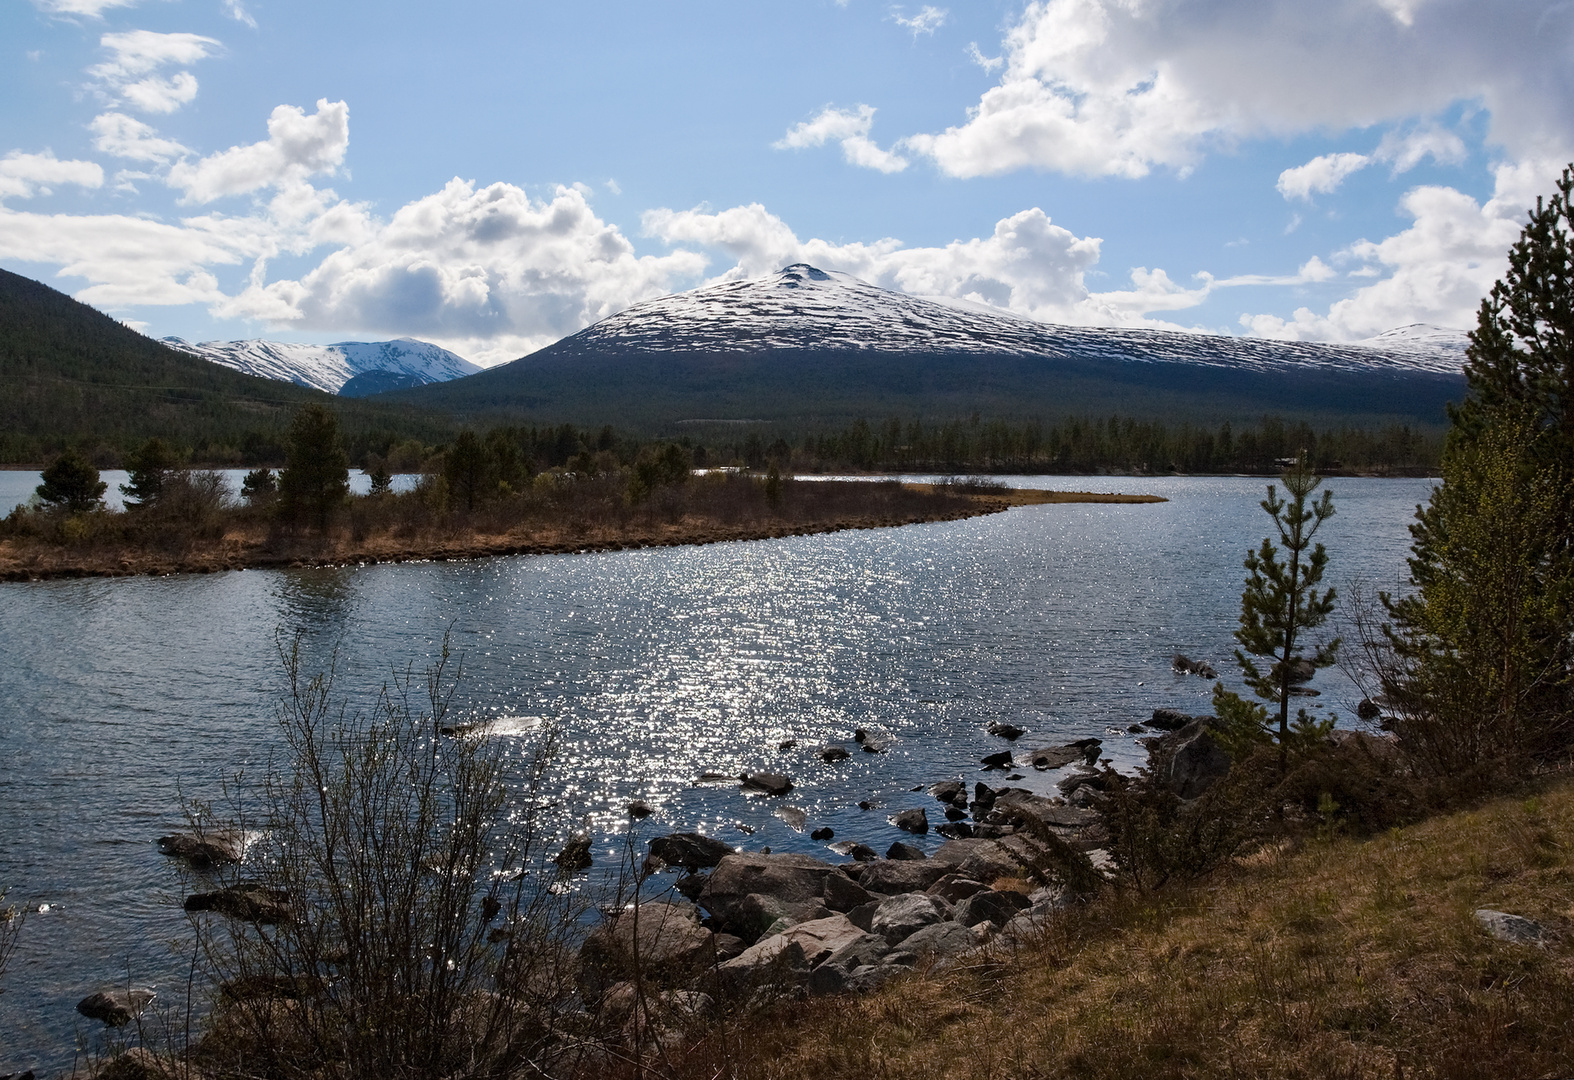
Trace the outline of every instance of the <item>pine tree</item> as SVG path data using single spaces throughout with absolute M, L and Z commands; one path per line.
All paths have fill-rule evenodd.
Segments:
M 72 513 L 87 512 L 98 507 L 108 484 L 100 480 L 98 470 L 74 450 L 67 450 L 47 466 L 41 474 L 42 483 L 36 487 L 36 494 L 45 503 L 64 507 Z
M 152 437 L 128 457 L 127 462 L 130 483 L 118 486 L 129 508 L 146 506 L 157 502 L 163 491 L 168 474 L 177 464 L 176 456 L 171 447 L 158 437 Z
M 314 404 L 303 407 L 294 417 L 288 439 L 286 464 L 279 477 L 279 508 L 281 515 L 290 520 L 313 519 L 319 532 L 326 532 L 333 512 L 348 499 L 348 457 L 339 439 L 336 416 L 324 407 Z
M 1321 485 L 1321 478 L 1311 472 L 1303 455 L 1281 477 L 1288 499 L 1280 497 L 1274 485 L 1268 485 L 1268 497 L 1260 506 L 1272 517 L 1286 560 L 1268 537 L 1257 551 L 1248 553 L 1244 564 L 1248 574 L 1241 599 L 1240 624 L 1234 635 L 1241 648 L 1235 652 L 1246 683 L 1258 697 L 1277 708 L 1276 726 L 1267 729 L 1278 741 L 1282 772 L 1291 738 L 1316 735 L 1332 724 L 1313 722 L 1302 708 L 1292 729 L 1288 703 L 1300 685 L 1334 662 L 1340 642 L 1337 638 L 1306 652 L 1306 635 L 1324 623 L 1335 607 L 1335 589 L 1318 592 L 1328 560 L 1324 544 L 1311 542 L 1322 524 L 1335 513 L 1331 493 L 1325 490 L 1320 499 L 1309 503 L 1308 498 Z M 1236 710 L 1270 725 L 1276 721 L 1271 713 Z M 1272 661 L 1266 672 L 1247 654 Z

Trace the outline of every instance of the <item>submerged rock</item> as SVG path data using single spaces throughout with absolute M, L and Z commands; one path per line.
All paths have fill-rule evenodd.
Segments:
M 991 723 L 987 728 L 988 734 L 1014 741 L 1026 733 L 1025 729 L 1009 723 Z
M 593 864 L 590 837 L 581 835 L 570 839 L 561 851 L 553 860 L 563 873 L 572 873 L 587 869 Z
M 926 812 L 921 808 L 915 808 L 901 811 L 890 818 L 890 823 L 902 830 L 918 834 L 925 834 L 930 830 Z
M 184 900 L 183 909 L 189 912 L 211 911 L 224 916 L 242 921 L 266 925 L 282 924 L 292 921 L 288 893 L 255 885 L 242 884 L 211 892 L 192 894 Z
M 769 796 L 782 796 L 791 791 L 794 785 L 788 777 L 780 774 L 761 772 L 742 776 L 741 785 L 745 791 L 760 793 Z
M 240 833 L 231 831 L 218 831 L 210 833 L 184 833 L 162 836 L 157 839 L 158 850 L 164 855 L 184 859 L 197 869 L 205 869 L 215 865 L 239 862 L 244 852 L 244 839 Z
M 141 989 L 112 989 L 93 993 L 81 1000 L 76 1007 L 78 1013 L 90 1019 L 98 1020 L 111 1027 L 122 1027 L 130 1023 L 156 996 L 152 991 Z

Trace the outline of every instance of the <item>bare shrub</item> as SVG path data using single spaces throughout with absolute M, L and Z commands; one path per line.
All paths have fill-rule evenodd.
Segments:
M 550 735 L 540 738 L 524 762 L 522 787 L 511 791 L 504 743 L 448 718 L 455 683 L 445 642 L 442 660 L 420 680 L 407 671 L 385 686 L 368 713 L 353 713 L 335 697 L 335 670 L 307 678 L 297 646 L 280 650 L 292 690 L 277 719 L 288 757 L 260 782 L 261 813 L 231 823 L 257 837 L 242 864 L 222 875 L 224 901 L 200 901 L 214 913 L 193 915 L 199 960 L 216 993 L 215 1008 L 195 1055 L 201 1066 L 224 1074 L 279 1077 L 509 1077 L 553 1073 L 576 1042 L 561 1029 L 560 1006 L 573 992 L 571 939 L 581 903 L 558 889 L 540 857 L 539 788 L 553 747 Z M 193 825 L 213 828 L 199 809 Z

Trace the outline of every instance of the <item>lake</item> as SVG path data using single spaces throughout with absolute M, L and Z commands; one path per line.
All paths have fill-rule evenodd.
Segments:
M 1233 643 L 1245 555 L 1268 531 L 1261 478 L 1004 477 L 1012 485 L 1163 494 L 1163 505 L 1039 505 L 966 521 L 718 545 L 455 562 L 0 585 L 0 881 L 31 911 L 0 1002 L 0 1072 L 67 1065 L 76 1035 L 96 1039 L 99 1026 L 75 1016 L 74 1003 L 90 991 L 129 980 L 175 1000 L 184 976 L 166 943 L 185 936 L 175 867 L 155 850 L 154 837 L 181 827 L 180 797 L 217 798 L 226 776 L 260 767 L 275 744 L 274 710 L 285 688 L 276 643 L 299 632 L 309 668 L 323 668 L 337 648 L 341 688 L 359 702 L 405 665 L 426 666 L 449 631 L 464 671 L 455 699 L 459 719 L 498 719 L 523 752 L 536 724 L 555 723 L 563 746 L 550 781 L 560 831 L 590 825 L 599 866 L 613 861 L 625 802 L 639 796 L 657 808 L 645 834 L 699 829 L 745 847 L 827 854 L 807 831 L 822 825 L 881 850 L 901 838 L 885 815 L 934 802 L 911 788 L 951 776 L 982 780 L 978 758 L 1005 745 L 984 732 L 989 721 L 1008 720 L 1030 730 L 1023 747 L 1096 734 L 1117 766 L 1134 767 L 1143 751 L 1125 728 L 1160 707 L 1207 712 L 1211 683 L 1170 672 L 1174 652 L 1213 662 L 1234 686 Z M 1332 582 L 1393 589 L 1404 578 L 1410 518 L 1431 480 L 1332 479 L 1337 515 L 1324 526 Z M 732 787 L 696 787 L 698 774 L 765 769 L 791 774 L 809 825 L 798 833 Z M 811 749 L 864 727 L 887 734 L 890 750 L 827 766 Z M 1337 671 L 1320 674 L 1315 709 L 1348 718 L 1360 693 Z M 1028 771 L 1021 785 L 1049 791 L 1057 774 Z

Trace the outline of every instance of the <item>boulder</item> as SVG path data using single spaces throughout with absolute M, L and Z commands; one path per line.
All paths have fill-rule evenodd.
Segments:
M 868 893 L 834 866 L 808 856 L 792 854 L 763 854 L 735 854 L 724 858 L 710 874 L 698 900 L 727 930 L 727 924 L 745 899 L 752 894 L 772 897 L 784 903 L 798 903 L 820 899 L 831 911 L 844 912 L 872 899 Z
M 966 787 L 962 782 L 957 780 L 949 780 L 932 785 L 929 789 L 929 794 L 942 803 L 955 803 L 960 798 L 965 805 Z
M 931 894 L 939 896 L 952 904 L 956 904 L 987 888 L 983 883 L 952 873 L 948 873 L 933 884 L 928 890 Z
M 971 927 L 986 921 L 996 927 L 1002 927 L 1023 910 L 1031 906 L 1027 896 L 1014 891 L 981 890 L 974 893 L 956 905 L 954 918 L 956 922 L 964 926 Z
M 941 898 L 920 891 L 893 896 L 879 904 L 871 920 L 870 932 L 883 938 L 887 944 L 895 946 L 923 927 L 949 919 L 952 907 Z
M 1364 721 L 1372 721 L 1381 717 L 1381 707 L 1369 698 L 1363 698 L 1358 704 L 1356 708 L 1357 717 Z
M 1029 760 L 1033 767 L 1041 771 L 1059 768 L 1083 759 L 1085 755 L 1081 747 L 1066 745 L 1065 746 L 1045 747 L 1031 751 Z
M 928 857 L 921 849 L 903 842 L 897 841 L 890 846 L 885 856 L 887 860 L 910 861 L 922 860 Z
M 750 944 L 745 939 L 736 935 L 724 933 L 714 934 L 713 942 L 717 961 L 722 962 L 729 960 L 739 955 L 747 949 Z
M 971 929 L 953 921 L 940 921 L 919 929 L 900 942 L 899 947 L 886 957 L 886 964 L 936 959 L 953 956 L 976 947 L 980 942 Z
M 649 854 L 670 866 L 677 866 L 692 872 L 703 868 L 714 867 L 724 858 L 733 853 L 733 849 L 722 841 L 696 833 L 675 833 L 652 839 L 649 844 Z
M 1477 909 L 1474 913 L 1475 919 L 1492 937 L 1509 942 L 1545 947 L 1549 942 L 1549 936 L 1543 925 L 1522 916 L 1490 909 Z
M 627 803 L 626 810 L 629 817 L 636 820 L 642 820 L 650 816 L 654 812 L 652 807 L 643 800 L 634 800 Z
M 876 860 L 878 856 L 875 850 L 860 842 L 850 841 L 840 841 L 829 845 L 830 849 L 837 854 L 847 858 L 851 858 L 859 862 L 866 862 Z
M 825 763 L 833 763 L 846 760 L 850 757 L 850 753 L 845 747 L 838 745 L 826 745 L 819 750 L 820 756 Z
M 973 836 L 973 827 L 965 821 L 949 821 L 936 827 L 935 832 L 939 835 L 951 839 L 968 838 Z
M 881 936 L 866 933 L 838 948 L 813 969 L 806 987 L 811 994 L 839 993 L 847 989 L 852 973 L 860 968 L 878 966 L 891 949 Z
M 156 996 L 152 991 L 141 989 L 112 989 L 93 993 L 81 1000 L 76 1007 L 78 1013 L 90 1019 L 98 1020 L 111 1027 L 122 1027 L 130 1023 Z
M 688 905 L 652 901 L 616 913 L 590 932 L 579 950 L 580 983 L 587 996 L 598 1000 L 609 985 L 633 976 L 637 968 L 646 977 L 671 985 L 683 982 L 714 960 L 714 936 L 699 924 L 696 910 Z
M 1177 731 L 1184 727 L 1192 721 L 1192 717 L 1177 710 L 1166 708 L 1154 709 L 1151 719 L 1147 722 L 1150 727 L 1163 731 Z
M 283 891 L 270 889 L 257 885 L 242 884 L 210 892 L 192 894 L 185 899 L 182 907 L 189 912 L 211 911 L 236 920 L 267 925 L 274 925 L 292 921 L 292 915 L 289 905 L 289 894 Z
M 826 918 L 833 914 L 820 898 L 797 902 L 784 902 L 774 897 L 751 894 L 744 899 L 731 923 L 747 941 L 754 941 L 797 924 Z
M 951 867 L 928 860 L 888 859 L 869 862 L 865 866 L 858 882 L 866 892 L 891 895 L 925 891 L 949 871 Z
M 1013 764 L 1012 751 L 1007 750 L 986 755 L 980 759 L 985 769 L 1009 769 Z
M 553 860 L 562 872 L 571 873 L 586 869 L 592 866 L 591 843 L 588 836 L 577 836 L 570 839 L 563 849 Z
M 1014 741 L 1026 733 L 1025 729 L 1009 723 L 990 723 L 987 730 L 990 735 L 1004 738 L 1010 741 Z
M 801 832 L 805 828 L 807 821 L 807 813 L 799 807 L 783 805 L 775 808 L 775 815 L 792 829 Z
M 968 817 L 968 813 L 966 809 L 953 805 L 949 805 L 945 808 L 944 815 L 947 821 L 965 821 Z
M 159 1060 L 155 1053 L 143 1047 L 133 1047 L 111 1057 L 87 1074 L 92 1080 L 171 1080 L 186 1073 L 172 1062 L 167 1065 Z M 28 1071 L 15 1080 L 31 1080 L 33 1073 Z
M 762 794 L 768 796 L 782 796 L 790 792 L 794 786 L 791 780 L 784 775 L 764 772 L 743 775 L 740 786 L 747 792 Z
M 822 827 L 812 831 L 810 834 L 811 839 L 824 842 L 834 839 L 835 835 L 834 829 L 827 827 Z
M 757 975 L 785 958 L 789 968 L 811 969 L 841 948 L 864 937 L 864 932 L 842 915 L 833 916 L 800 924 L 761 940 L 738 956 L 720 965 L 719 970 L 723 977 L 733 980 Z
M 788 738 L 779 742 L 777 748 L 779 752 L 786 752 L 794 749 L 799 745 L 796 739 Z
M 1213 737 L 1209 724 L 1213 717 L 1201 717 L 1191 722 L 1175 734 L 1166 774 L 1167 785 L 1182 799 L 1196 798 L 1229 772 L 1231 762 L 1229 756 Z
M 216 865 L 238 862 L 244 853 L 244 841 L 241 833 L 230 831 L 218 831 L 209 833 L 185 833 L 162 836 L 157 839 L 158 850 L 164 855 L 184 859 L 197 869 L 205 869 Z
M 923 808 L 915 808 L 898 812 L 889 819 L 891 824 L 902 830 L 918 834 L 925 834 L 930 830 L 926 812 Z

